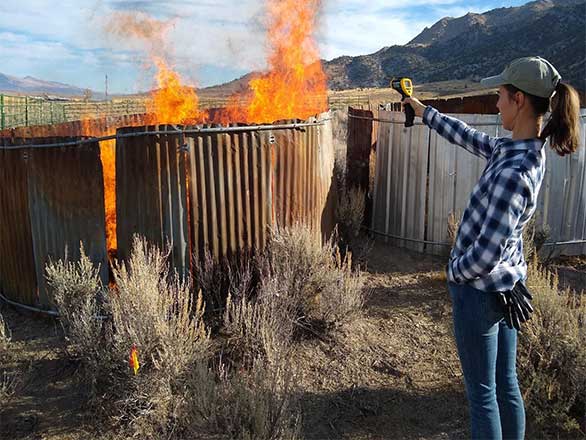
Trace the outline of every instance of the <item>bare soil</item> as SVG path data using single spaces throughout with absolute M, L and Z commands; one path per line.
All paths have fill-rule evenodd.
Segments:
M 468 436 L 468 417 L 461 372 L 452 335 L 451 305 L 443 273 L 444 259 L 397 249 L 380 242 L 375 244 L 368 258 L 367 283 L 371 291 L 365 310 L 355 316 L 351 316 L 327 337 L 300 342 L 290 363 L 300 374 L 299 390 L 303 412 L 303 437 L 310 439 L 462 439 Z M 26 314 L 4 307 L 1 311 L 13 332 L 13 345 L 1 360 L 0 370 L 11 372 L 18 371 L 20 380 L 13 396 L 0 401 L 0 439 L 40 439 L 55 440 L 111 437 L 102 431 L 85 408 L 82 387 L 77 383 L 76 366 L 67 361 L 62 333 L 57 321 Z M 581 273 L 576 280 L 586 272 L 586 260 L 571 260 L 571 269 Z M 563 268 L 566 261 L 557 261 Z

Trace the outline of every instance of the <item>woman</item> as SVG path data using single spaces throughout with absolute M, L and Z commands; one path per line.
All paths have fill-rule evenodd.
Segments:
M 545 169 L 544 141 L 549 138 L 551 148 L 561 156 L 575 152 L 579 142 L 579 99 L 575 89 L 561 82 L 560 74 L 547 60 L 537 57 L 527 57 L 512 61 L 501 74 L 481 81 L 487 87 L 499 87 L 498 107 L 504 128 L 512 132 L 512 138 L 495 138 L 473 129 L 461 121 L 447 116 L 413 98 L 407 98 L 404 104 L 410 104 L 427 125 L 451 142 L 487 159 L 488 163 L 470 198 L 468 206 L 463 216 L 447 267 L 448 286 L 453 302 L 454 333 L 464 376 L 470 412 L 472 439 L 523 439 L 525 430 L 525 414 L 516 374 L 517 329 L 505 320 L 505 308 L 500 298 L 511 298 L 526 278 L 527 266 L 523 256 L 522 231 L 534 212 Z M 551 107 L 551 117 L 543 129 L 543 116 Z

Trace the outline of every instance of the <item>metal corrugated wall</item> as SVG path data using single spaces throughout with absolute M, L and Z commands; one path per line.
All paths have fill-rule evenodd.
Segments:
M 80 242 L 83 242 L 87 254 L 95 264 L 101 264 L 101 280 L 107 284 L 107 262 L 105 238 L 103 185 L 98 143 L 84 144 L 83 149 L 76 146 L 40 149 L 1 150 L 0 184 L 0 214 L 2 223 L 0 249 L 0 290 L 10 299 L 48 309 L 52 305 L 47 293 L 45 267 L 49 259 L 64 259 L 66 252 L 71 260 L 79 260 Z M 76 141 L 71 138 L 34 139 L 35 144 L 49 144 Z M 30 144 L 31 139 L 3 139 L 3 146 Z
M 118 256 L 123 259 L 129 255 L 133 234 L 138 233 L 157 245 L 172 244 L 172 255 L 176 267 L 182 271 L 189 267 L 189 249 L 198 258 L 208 249 L 214 258 L 218 259 L 239 254 L 243 250 L 261 249 L 265 246 L 270 226 L 289 226 L 296 222 L 304 222 L 326 235 L 332 232 L 334 211 L 330 193 L 333 173 L 333 147 L 330 123 L 324 125 L 299 128 L 202 134 L 169 135 L 154 137 L 150 135 L 119 139 L 117 146 L 117 219 Z M 120 129 L 119 134 L 144 130 L 144 128 Z M 278 121 L 283 125 L 292 121 Z M 161 130 L 165 127 L 148 127 Z
M 265 246 L 270 226 L 287 226 L 297 222 L 306 222 L 327 236 L 334 228 L 334 207 L 332 192 L 334 157 L 331 124 L 327 121 L 322 125 L 281 129 L 246 130 L 239 132 L 180 134 L 174 126 L 155 126 L 119 129 L 117 133 L 122 136 L 139 132 L 137 136 L 117 138 L 116 148 L 116 203 L 118 258 L 125 259 L 129 256 L 134 234 L 139 234 L 152 243 L 164 248 L 170 245 L 173 264 L 180 273 L 188 273 L 192 252 L 196 257 L 209 248 L 216 259 Z M 42 148 L 0 149 L 0 283 L 1 292 L 10 299 L 24 304 L 50 308 L 51 302 L 46 290 L 45 267 L 49 258 L 63 259 L 66 247 L 71 260 L 78 260 L 80 241 L 94 263 L 100 264 L 102 281 L 107 284 L 108 264 L 106 246 L 103 173 L 98 141 L 78 145 Z M 52 144 L 75 141 L 80 138 L 28 138 L 23 140 L 2 137 L 2 146 Z M 163 132 L 158 134 L 144 134 L 144 130 Z
M 118 259 L 126 260 L 130 255 L 134 235 L 138 234 L 161 249 L 165 249 L 170 246 L 172 260 L 176 269 L 181 273 L 186 273 L 189 266 L 188 233 L 185 188 L 185 163 L 184 155 L 179 149 L 179 134 L 162 135 L 146 135 L 118 139 L 116 147 L 116 190 Z M 145 127 L 119 129 L 116 134 L 122 134 L 145 131 Z M 149 131 L 177 131 L 169 126 L 147 127 Z
M 434 131 L 421 124 L 407 130 L 401 125 L 405 118 L 401 113 L 382 111 L 378 114 L 380 121 L 374 195 L 374 211 L 370 227 L 378 233 L 444 244 L 425 244 L 425 253 L 442 254 L 449 253 L 448 218 L 454 214 L 458 220 L 467 206 L 469 195 L 485 167 L 486 161 L 448 142 Z M 550 228 L 549 244 L 544 248 L 570 255 L 586 254 L 586 243 L 551 246 L 555 243 L 586 240 L 586 110 L 582 109 L 580 149 L 572 155 L 560 157 L 546 145 L 546 173 L 540 193 L 535 218 L 539 226 Z M 481 115 L 458 114 L 454 116 L 495 137 L 511 135 L 501 127 L 498 115 Z M 423 250 L 423 244 L 394 238 L 393 244 Z
M 0 150 L 0 213 L 0 291 L 10 299 L 21 301 L 28 304 L 35 304 L 37 295 L 37 284 L 29 208 L 26 159 L 31 153 L 27 150 Z M 3 139 L 3 145 L 8 145 L 8 141 Z M 16 140 L 9 145 L 19 142 Z

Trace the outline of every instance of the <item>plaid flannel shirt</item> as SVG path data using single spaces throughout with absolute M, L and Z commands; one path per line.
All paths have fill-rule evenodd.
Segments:
M 447 270 L 448 281 L 461 284 L 466 284 L 483 291 L 504 291 L 512 289 L 517 281 L 526 279 L 527 265 L 524 258 L 522 235 L 523 227 L 530 219 L 536 208 L 537 200 L 545 169 L 545 154 L 542 141 L 538 139 L 513 140 L 509 138 L 496 138 L 474 129 L 458 119 L 449 117 L 428 106 L 423 115 L 423 122 L 450 142 L 461 146 L 475 155 L 486 158 L 488 162 L 479 181 L 474 188 L 460 223 L 455 244 L 451 252 Z

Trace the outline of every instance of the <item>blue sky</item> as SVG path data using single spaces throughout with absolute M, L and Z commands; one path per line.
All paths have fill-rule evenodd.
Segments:
M 168 36 L 169 56 L 187 82 L 197 86 L 207 86 L 231 80 L 247 72 L 265 67 L 266 45 L 263 23 L 264 2 L 257 0 L 192 1 L 186 0 L 66 0 L 57 2 L 42 0 L 0 0 L 0 73 L 22 77 L 29 75 L 42 79 L 62 82 L 99 91 L 104 90 L 104 77 L 108 73 L 110 92 L 115 93 L 132 93 L 152 87 L 152 76 L 144 66 L 149 61 L 143 46 L 135 41 L 122 40 L 104 31 L 105 24 L 114 12 L 145 12 L 158 19 L 173 21 Z M 329 59 L 343 55 L 357 55 L 371 53 L 385 46 L 406 43 L 428 26 L 445 16 L 459 17 L 469 12 L 482 12 L 499 7 L 519 6 L 527 1 L 509 0 L 465 1 L 447 0 L 324 0 L 320 18 L 318 38 L 322 58 Z

